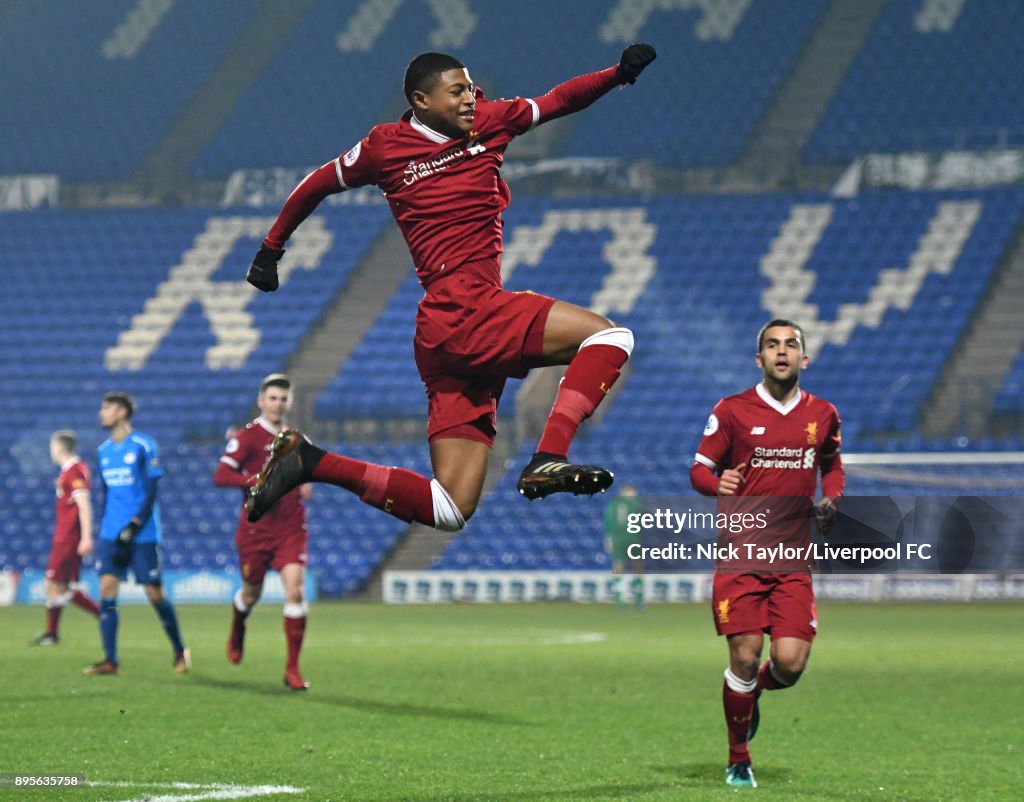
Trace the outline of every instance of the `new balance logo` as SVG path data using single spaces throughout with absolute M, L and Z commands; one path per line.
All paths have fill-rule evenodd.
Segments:
M 750 432 L 750 435 L 764 435 L 766 430 L 764 426 L 753 426 Z

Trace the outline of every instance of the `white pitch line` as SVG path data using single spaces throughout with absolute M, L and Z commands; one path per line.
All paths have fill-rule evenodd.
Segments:
M 226 784 L 157 783 L 146 783 L 87 781 L 85 785 L 101 787 L 134 788 L 159 788 L 189 791 L 202 791 L 202 793 L 148 795 L 126 800 L 110 800 L 106 802 L 204 802 L 208 800 L 231 800 L 287 794 L 301 794 L 307 789 L 291 786 L 277 786 L 273 785 L 245 786 Z

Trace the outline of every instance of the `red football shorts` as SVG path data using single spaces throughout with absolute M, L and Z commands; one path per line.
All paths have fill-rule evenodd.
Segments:
M 773 638 L 792 637 L 813 642 L 817 628 L 817 615 L 811 575 L 806 573 L 768 574 L 716 574 L 713 581 L 712 609 L 718 635 L 728 635 L 761 632 L 768 634 Z
M 274 540 L 246 538 L 244 532 L 239 532 L 236 536 L 236 546 L 239 556 L 239 563 L 243 580 L 249 584 L 261 585 L 269 569 L 280 571 L 286 564 L 297 563 L 306 567 L 308 560 L 308 530 L 298 530 Z
M 77 552 L 79 540 L 54 540 L 45 576 L 49 580 L 60 583 L 70 583 L 79 581 L 81 558 Z
M 444 437 L 470 438 L 493 446 L 497 406 L 507 378 L 523 378 L 531 368 L 541 365 L 544 326 L 555 299 L 529 292 L 511 292 L 496 286 L 495 276 L 500 276 L 497 258 L 460 266 L 449 275 L 433 280 L 418 307 L 414 345 L 416 362 L 428 396 L 428 440 Z

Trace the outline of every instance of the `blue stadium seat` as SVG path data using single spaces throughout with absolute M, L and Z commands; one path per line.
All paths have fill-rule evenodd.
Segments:
M 257 0 L 246 0 L 212 7 L 201 0 L 177 0 L 135 50 L 118 46 L 118 29 L 129 25 L 135 3 L 120 0 L 99 4 L 14 4 L 0 18 L 0 71 L 5 77 L 4 104 L 18 113 L 7 116 L 0 156 L 0 173 L 59 173 L 64 179 L 117 180 L 129 178 L 227 52 L 257 5 Z
M 892 0 L 884 7 L 864 47 L 860 50 L 804 152 L 805 160 L 814 163 L 847 161 L 869 152 L 967 150 L 1024 145 L 1024 78 L 1020 71 L 1002 66 L 1017 63 L 1024 41 L 1024 6 L 992 0 L 975 0 L 962 4 L 946 4 L 946 11 L 957 9 L 949 30 L 921 21 L 923 4 L 917 0 Z M 993 82 L 980 76 L 1006 74 L 1006 81 Z

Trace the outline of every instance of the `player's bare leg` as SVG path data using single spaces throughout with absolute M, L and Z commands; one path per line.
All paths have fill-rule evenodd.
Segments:
M 249 583 L 243 580 L 242 585 L 233 598 L 232 609 L 232 623 L 226 650 L 228 660 L 234 665 L 240 664 L 243 658 L 246 627 L 246 621 L 252 609 L 261 597 L 263 587 L 262 582 L 258 584 Z
M 748 745 L 757 728 L 757 676 L 760 657 L 763 647 L 763 635 L 759 632 L 737 634 L 728 636 L 729 650 L 729 668 L 726 672 L 723 687 L 723 706 L 727 728 L 729 749 L 728 766 L 726 770 L 726 784 L 736 787 L 756 787 Z
M 304 638 L 308 612 L 308 606 L 304 598 L 305 566 L 298 563 L 290 563 L 282 567 L 280 573 L 285 594 L 284 615 L 284 627 L 287 645 L 287 660 L 283 680 L 285 685 L 293 690 L 302 691 L 307 690 L 310 685 L 303 677 L 299 669 L 299 656 Z
M 542 350 L 544 365 L 569 365 L 561 384 L 536 452 L 519 477 L 519 492 L 531 501 L 556 492 L 591 495 L 606 490 L 612 483 L 614 474 L 600 467 L 571 464 L 568 459 L 569 446 L 582 421 L 590 416 L 610 390 L 632 350 L 634 337 L 628 329 L 615 327 L 607 318 L 572 304 L 556 301 L 550 310 L 545 325 Z
M 440 483 L 461 514 L 464 521 L 468 521 L 475 511 L 481 497 L 491 447 L 480 441 L 452 438 L 439 438 L 430 442 L 430 456 L 435 479 Z

